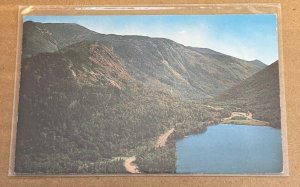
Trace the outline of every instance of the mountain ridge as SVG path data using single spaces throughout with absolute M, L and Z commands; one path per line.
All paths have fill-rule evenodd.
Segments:
M 49 41 L 44 44 L 49 46 L 49 52 L 61 50 L 65 47 L 82 41 L 93 42 L 98 42 L 110 49 L 115 56 L 119 58 L 120 62 L 134 79 L 145 86 L 154 87 L 162 87 L 165 91 L 183 98 L 193 99 L 206 98 L 210 98 L 218 94 L 232 86 L 238 82 L 250 76 L 266 66 L 265 64 L 257 62 L 256 64 L 246 61 L 217 52 L 207 54 L 207 49 L 187 47 L 169 39 L 161 38 L 154 38 L 142 36 L 126 35 L 125 36 L 97 33 L 77 24 L 53 23 L 47 23 L 47 24 L 31 22 L 24 22 L 24 38 L 34 38 L 32 44 L 29 39 L 23 44 L 24 57 L 29 57 L 34 55 L 35 40 L 44 41 L 51 36 L 57 44 L 56 47 Z M 42 48 L 38 47 L 35 52 L 40 53 L 41 51 L 47 52 L 47 47 Z M 37 38 L 33 36 L 32 32 L 28 33 L 27 30 L 34 31 Z M 34 52 L 30 55 L 27 49 L 30 49 Z M 37 26 L 46 30 L 34 29 Z M 45 39 L 44 33 L 48 34 Z

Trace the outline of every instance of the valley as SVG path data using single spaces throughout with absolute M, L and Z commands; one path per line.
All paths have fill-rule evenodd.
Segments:
M 21 174 L 103 174 L 128 173 L 176 173 L 176 141 L 186 136 L 205 132 L 209 126 L 223 122 L 226 117 L 229 123 L 233 123 L 233 111 L 242 114 L 251 111 L 251 123 L 264 121 L 265 125 L 280 128 L 279 82 L 278 71 L 278 61 L 268 66 L 257 60 L 248 61 L 229 56 L 209 49 L 189 47 L 164 38 L 152 38 L 144 36 L 128 36 L 100 34 L 76 24 L 24 22 L 24 26 L 21 69 L 20 93 L 18 113 L 15 172 Z

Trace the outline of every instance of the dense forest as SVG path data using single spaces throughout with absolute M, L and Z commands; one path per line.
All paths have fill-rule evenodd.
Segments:
M 105 71 L 106 75 L 101 77 L 97 80 L 82 77 L 74 81 L 72 71 L 64 71 L 70 66 L 65 54 L 70 54 L 74 69 L 81 64 L 88 70 L 81 73 L 88 73 L 98 71 L 85 55 L 93 55 L 94 51 L 78 53 L 68 51 L 63 53 L 41 54 L 29 59 L 24 59 L 22 66 L 21 89 L 21 95 L 19 111 L 19 120 L 16 155 L 16 172 L 23 173 L 29 172 L 56 173 L 115 173 L 117 169 L 113 169 L 112 164 L 122 168 L 122 161 L 113 158 L 140 154 L 153 151 L 154 147 L 149 145 L 150 140 L 157 137 L 167 129 L 176 126 L 176 136 L 181 137 L 188 133 L 201 131 L 209 123 L 216 122 L 229 114 L 205 107 L 198 101 L 181 100 L 161 92 L 146 88 L 138 83 L 134 83 L 129 79 L 114 72 Z M 94 44 L 87 43 L 86 45 L 80 44 L 81 49 L 86 46 L 94 47 Z M 102 50 L 101 55 L 107 55 L 106 62 L 111 58 Z M 165 151 L 159 151 L 161 156 Z M 113 85 L 110 80 L 115 80 Z

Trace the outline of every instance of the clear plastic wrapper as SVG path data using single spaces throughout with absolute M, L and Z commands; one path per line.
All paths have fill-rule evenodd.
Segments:
M 18 55 L 14 104 L 14 115 L 9 176 L 75 175 L 174 175 L 179 176 L 196 175 L 262 175 L 279 176 L 288 175 L 285 111 L 285 100 L 284 95 L 280 4 L 178 4 L 174 5 L 128 6 L 21 6 L 19 10 L 19 28 Z

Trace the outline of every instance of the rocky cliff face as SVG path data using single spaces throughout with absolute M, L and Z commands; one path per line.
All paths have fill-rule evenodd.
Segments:
M 162 38 L 153 38 L 141 36 L 131 36 L 105 35 L 94 32 L 75 24 L 44 24 L 40 23 L 26 22 L 24 25 L 24 35 L 25 41 L 23 47 L 24 57 L 29 57 L 41 52 L 52 52 L 60 50 L 69 45 L 83 41 L 96 42 L 110 51 L 111 55 L 114 55 L 133 79 L 151 88 L 159 88 L 169 94 L 183 98 L 191 99 L 210 98 L 217 95 L 265 67 L 265 64 L 258 62 L 246 61 L 216 52 L 209 49 L 187 47 L 170 40 Z M 41 41 L 44 43 L 41 49 L 36 41 Z M 85 49 L 78 48 L 77 51 Z

